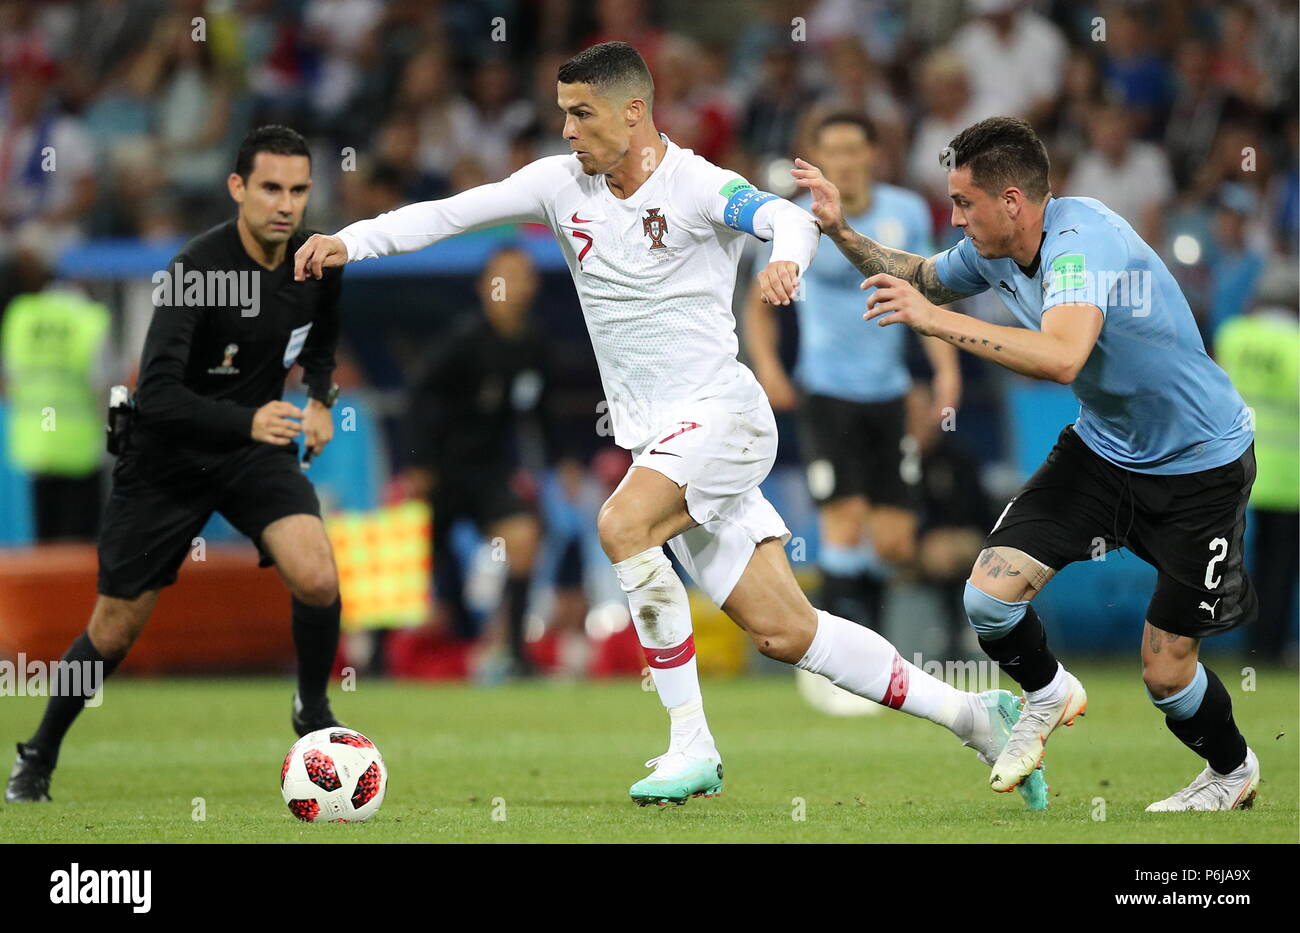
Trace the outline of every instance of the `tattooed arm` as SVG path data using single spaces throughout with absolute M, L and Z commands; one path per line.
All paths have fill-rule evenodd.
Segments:
M 941 282 L 937 273 L 935 259 L 887 247 L 853 230 L 844 220 L 838 190 L 817 168 L 801 159 L 796 159 L 796 168 L 791 171 L 797 184 L 808 189 L 813 199 L 810 209 L 824 233 L 832 240 L 846 258 L 867 278 L 882 273 L 897 277 L 912 284 L 927 300 L 936 305 L 948 304 L 972 294 L 947 287 Z
M 949 288 L 939 280 L 934 257 L 927 258 L 901 250 L 887 247 L 853 230 L 845 224 L 833 231 L 824 230 L 846 258 L 867 278 L 883 272 L 911 283 L 927 300 L 936 305 L 948 304 L 966 297 L 970 294 Z
M 1042 314 L 1040 330 L 998 325 L 938 307 L 968 294 L 944 286 L 937 273 L 936 260 L 885 247 L 851 230 L 844 220 L 838 191 L 816 167 L 798 158 L 792 174 L 798 184 L 813 193 L 811 212 L 824 232 L 867 278 L 861 287 L 876 289 L 868 298 L 866 320 L 877 320 L 878 325 L 905 324 L 922 336 L 933 336 L 1027 376 L 1069 385 L 1086 362 L 1098 338 L 1105 315 L 1098 306 L 1084 302 L 1054 305 Z

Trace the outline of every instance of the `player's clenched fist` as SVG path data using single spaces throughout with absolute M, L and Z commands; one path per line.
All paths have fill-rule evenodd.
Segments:
M 288 444 L 302 432 L 301 420 L 304 416 L 304 412 L 296 406 L 286 401 L 274 400 L 257 409 L 252 422 L 251 435 L 254 440 L 281 446 Z
M 308 274 L 317 279 L 321 278 L 324 269 L 344 265 L 348 260 L 347 248 L 339 237 L 320 234 L 314 234 L 295 252 L 294 281 L 304 281 Z
M 757 276 L 757 281 L 764 302 L 771 305 L 788 305 L 796 296 L 799 272 L 798 264 L 790 261 L 777 261 L 768 264 Z
M 845 228 L 840 194 L 835 185 L 825 178 L 819 169 L 801 158 L 795 158 L 796 168 L 790 170 L 796 184 L 809 190 L 812 197 L 810 210 L 824 233 L 833 238 L 837 237 Z

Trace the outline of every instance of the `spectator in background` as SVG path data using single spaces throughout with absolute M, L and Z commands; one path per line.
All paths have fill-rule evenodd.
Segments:
M 169 184 L 199 224 L 205 226 L 222 218 L 229 208 L 225 191 L 214 188 L 213 182 L 228 175 L 229 159 L 227 143 L 235 91 L 229 74 L 218 68 L 211 43 L 194 39 L 190 22 L 177 14 L 160 18 L 143 56 L 141 80 L 156 99 L 156 130 L 152 162 L 161 168 L 161 178 Z
M 1252 577 L 1259 599 L 1259 618 L 1251 628 L 1251 646 L 1261 661 L 1281 662 L 1289 638 L 1295 636 L 1297 616 L 1295 608 L 1296 568 L 1300 560 L 1300 322 L 1300 294 L 1294 262 L 1282 260 L 1270 266 L 1264 276 L 1251 313 L 1228 320 L 1215 334 L 1216 357 L 1254 413 L 1257 474 L 1250 498 L 1254 531 Z
M 1063 194 L 1096 198 L 1126 219 L 1146 242 L 1161 242 L 1162 211 L 1175 193 L 1166 155 L 1153 144 L 1136 141 L 1132 138 L 1132 126 L 1126 108 L 1115 102 L 1103 102 L 1093 107 L 1088 126 L 1090 146 L 1076 161 Z
M 421 158 L 421 140 L 420 121 L 415 111 L 403 108 L 395 111 L 378 131 L 374 147 L 376 159 L 398 174 L 405 204 L 444 197 L 448 190 L 448 177 L 429 173 L 425 170 Z
M 472 121 L 471 104 L 457 93 L 448 68 L 450 50 L 444 46 L 435 45 L 424 49 L 410 59 L 405 67 L 396 109 L 411 114 L 418 129 L 418 153 L 419 169 L 441 196 L 448 190 L 453 166 L 462 155 L 462 145 L 472 145 L 473 141 L 456 137 L 456 127 L 468 125 Z
M 1254 112 L 1248 109 L 1235 108 L 1220 124 L 1209 156 L 1202 165 L 1184 195 L 1185 200 L 1192 202 L 1210 201 L 1223 182 L 1239 182 L 1258 192 L 1261 186 L 1271 175 L 1271 162 L 1269 149 L 1263 144 L 1266 139 L 1263 123 Z
M 29 47 L 7 61 L 7 95 L 0 113 L 0 302 L 5 302 L 14 295 L 11 270 L 20 237 L 28 233 L 47 241 L 55 251 L 81 238 L 96 195 L 93 142 L 84 131 L 79 120 L 63 112 L 57 103 L 51 86 L 57 72 L 56 65 Z
M 817 91 L 806 85 L 800 70 L 801 59 L 795 47 L 787 41 L 769 48 L 763 58 L 762 80 L 754 87 L 740 122 L 740 140 L 748 155 L 755 160 L 764 160 L 776 157 L 788 159 L 792 153 L 800 123 L 818 96 Z
M 8 455 L 14 467 L 31 475 L 36 541 L 93 540 L 97 534 L 101 508 L 102 464 L 104 448 L 104 403 L 108 377 L 110 314 L 108 309 L 73 290 L 52 284 L 53 243 L 34 228 L 28 228 L 18 248 L 18 278 L 22 292 L 9 303 L 0 326 L 0 350 L 8 412 Z
M 1286 167 L 1273 178 L 1268 199 L 1272 238 L 1279 251 L 1295 256 L 1300 246 L 1300 137 L 1300 124 L 1294 114 L 1287 120 L 1281 164 Z
M 529 312 L 540 282 L 530 256 L 520 247 L 506 247 L 491 255 L 477 282 L 482 315 L 472 315 L 441 343 L 439 353 L 413 391 L 410 408 L 411 468 L 407 476 L 413 493 L 429 497 L 433 511 L 433 556 L 439 601 L 453 631 L 465 638 L 474 634 L 459 587 L 458 565 L 451 544 L 451 528 L 460 519 L 470 520 L 485 539 L 501 539 L 508 565 L 504 599 L 511 674 L 528 677 L 536 671 L 526 649 L 525 624 L 528 596 L 542 532 L 534 510 L 522 494 L 520 471 L 525 465 L 539 467 L 557 451 L 548 408 L 548 353 L 545 341 L 529 322 Z
M 1182 189 L 1191 182 L 1195 172 L 1207 159 L 1213 146 L 1218 127 L 1228 101 L 1227 89 L 1212 78 L 1213 49 L 1210 44 L 1200 38 L 1190 38 L 1179 45 L 1176 52 L 1173 100 L 1164 140 L 1166 153 L 1170 161 L 1176 184 Z
M 1167 63 L 1161 56 L 1142 12 L 1132 7 L 1120 5 L 1106 8 L 1106 41 L 1100 44 L 1103 51 L 1101 74 L 1110 96 L 1122 103 L 1129 113 L 1136 137 L 1148 140 L 1159 139 L 1169 107 L 1171 77 Z
M 658 58 L 660 46 L 665 36 L 664 31 L 651 23 L 647 13 L 645 0 L 597 0 L 596 9 L 597 29 L 580 44 L 583 49 L 607 41 L 621 41 L 629 43 L 639 51 L 653 75 L 658 78 Z
M 940 154 L 961 130 L 990 114 L 984 113 L 971 96 L 969 76 L 963 59 L 951 48 L 940 48 L 926 56 L 920 70 L 919 87 L 924 110 L 912 142 L 906 174 L 908 185 L 926 198 L 934 215 L 936 229 L 947 229 L 951 203 L 948 195 L 947 172 L 940 160 Z
M 1062 93 L 1045 125 L 1050 153 L 1075 153 L 1083 150 L 1088 143 L 1087 130 L 1090 114 L 1096 104 L 1103 96 L 1100 76 L 1096 62 L 1091 55 L 1081 50 L 1072 50 L 1063 79 Z M 1053 156 L 1052 167 L 1056 167 L 1057 159 Z
M 960 27 L 951 44 L 970 66 L 975 98 L 999 115 L 1021 116 L 1036 126 L 1049 113 L 1060 90 L 1068 52 L 1065 36 L 1051 21 L 1025 8 L 1021 0 L 970 0 L 966 7 L 975 18 Z
M 829 38 L 832 42 L 850 38 L 863 49 L 872 61 L 885 65 L 893 64 L 903 47 L 907 23 L 903 8 L 907 5 L 888 0 L 816 0 L 806 12 L 808 34 L 819 43 Z
M 1238 2 L 1226 5 L 1221 11 L 1219 19 L 1219 46 L 1212 65 L 1214 79 L 1232 95 L 1260 109 L 1269 108 L 1280 88 L 1275 87 L 1263 66 L 1264 48 L 1258 34 L 1258 20 L 1255 12 L 1249 3 Z
M 856 38 L 848 37 L 834 41 L 827 51 L 827 65 L 830 82 L 818 99 L 812 113 L 808 114 L 801 128 L 805 136 L 796 140 L 796 147 L 802 152 L 813 144 L 810 130 L 820 119 L 833 112 L 851 112 L 864 114 L 876 129 L 876 158 L 874 175 L 882 180 L 893 181 L 901 176 L 905 141 L 903 109 L 881 76 L 879 71 Z
M 722 74 L 719 57 L 691 40 L 670 33 L 661 43 L 659 55 L 659 71 L 654 74 L 656 126 L 682 148 L 691 150 L 716 164 L 725 162 L 734 145 L 734 123 L 729 104 L 721 92 Z
M 556 78 L 559 68 L 569 57 L 566 52 L 556 50 L 542 53 L 535 62 L 528 88 L 532 104 L 533 124 L 516 136 L 511 171 L 537 159 L 552 155 L 568 154 L 571 150 L 563 135 L 564 113 L 558 106 L 556 95 Z
M 80 99 L 89 99 L 106 84 L 121 76 L 121 71 L 130 67 L 142 45 L 151 33 L 160 8 L 152 3 L 142 3 L 137 0 L 99 0 L 95 3 L 78 5 L 75 11 L 76 18 L 71 35 L 71 48 L 75 54 L 69 56 L 68 84 L 74 89 L 74 95 Z
M 479 63 L 474 70 L 471 97 L 466 106 L 457 106 L 451 110 L 450 129 L 455 138 L 464 149 L 461 158 L 471 153 L 481 166 L 485 181 L 497 181 L 509 174 L 510 150 L 512 141 L 536 120 L 532 103 L 526 98 L 518 98 L 513 87 L 513 75 L 507 62 L 501 59 L 489 59 Z M 462 190 L 473 185 L 453 184 L 453 190 Z
M 343 130 L 340 119 L 361 85 L 360 61 L 373 30 L 380 24 L 385 6 L 378 0 L 308 0 L 302 12 L 304 50 L 314 55 L 313 76 L 308 82 L 310 100 L 319 127 L 328 131 Z
M 1256 283 L 1266 264 L 1267 254 L 1251 242 L 1247 227 L 1259 214 L 1259 200 L 1251 190 L 1240 183 L 1228 182 L 1221 186 L 1215 200 L 1213 235 L 1209 258 L 1210 283 L 1206 318 L 1202 323 L 1203 333 L 1211 338 L 1227 321 L 1244 313 L 1252 300 Z M 1212 339 L 1206 339 L 1207 346 L 1212 346 Z

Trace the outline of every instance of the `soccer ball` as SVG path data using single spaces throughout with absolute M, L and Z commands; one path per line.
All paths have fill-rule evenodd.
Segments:
M 382 756 L 371 740 L 359 732 L 341 727 L 329 727 L 304 735 L 291 747 L 282 764 L 281 785 L 283 798 L 293 816 L 305 822 L 358 822 L 367 820 L 379 810 L 385 795 L 388 774 Z

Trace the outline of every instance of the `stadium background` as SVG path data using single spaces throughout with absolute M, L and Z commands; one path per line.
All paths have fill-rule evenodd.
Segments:
M 1160 251 L 1185 287 L 1209 346 L 1223 322 L 1247 311 L 1268 264 L 1297 262 L 1296 10 L 1287 2 L 1012 3 L 1007 0 L 864 0 L 684 2 L 532 0 L 31 3 L 0 2 L 0 57 L 4 78 L 0 133 L 0 308 L 19 290 L 23 263 L 40 258 L 107 306 L 113 316 L 106 384 L 132 380 L 151 309 L 149 280 L 184 240 L 232 213 L 223 183 L 242 135 L 261 122 L 286 122 L 309 137 L 315 158 L 308 226 L 325 232 L 413 200 L 440 197 L 495 179 L 540 156 L 566 151 L 554 98 L 554 70 L 574 50 L 609 38 L 629 40 L 645 53 L 656 79 L 655 121 L 675 142 L 785 194 L 785 159 L 807 151 L 806 129 L 818 113 L 849 107 L 869 114 L 881 137 L 878 177 L 922 192 L 933 206 L 936 243 L 954 242 L 937 152 L 961 127 L 992 113 L 1026 115 L 1050 145 L 1056 193 L 1096 196 L 1123 215 Z M 404 501 L 406 392 L 443 331 L 477 307 L 472 285 L 485 257 L 502 241 L 523 241 L 544 275 L 534 315 L 555 342 L 556 408 L 569 444 L 588 466 L 582 503 L 567 503 L 554 476 L 535 476 L 551 539 L 533 606 L 541 630 L 548 616 L 547 574 L 561 534 L 584 528 L 589 605 L 588 630 L 603 638 L 619 628 L 617 587 L 591 534 L 602 489 L 601 387 L 567 271 L 546 230 L 489 230 L 407 257 L 347 269 L 335 441 L 311 469 L 326 504 L 391 543 L 404 513 L 378 511 Z M 272 573 L 251 570 L 250 549 L 219 519 L 205 531 L 211 557 L 188 565 L 137 649 L 136 668 L 224 669 L 286 664 L 288 605 Z M 7 462 L 0 467 L 0 653 L 56 656 L 84 623 L 93 595 L 93 548 L 75 545 L 32 547 L 28 479 Z M 983 463 L 980 479 L 994 502 L 1004 501 L 1078 410 L 1067 388 L 1029 382 L 963 354 L 966 382 L 956 435 Z M 1039 601 L 1054 642 L 1066 651 L 1132 652 L 1154 572 L 1129 554 L 1063 572 Z M 344 599 L 354 603 L 368 572 L 415 601 L 371 608 L 369 621 L 421 623 L 424 582 L 417 531 L 406 533 L 414 554 L 359 556 L 359 577 L 344 577 Z M 806 545 L 802 567 L 815 568 L 817 523 L 806 494 L 793 423 L 783 417 L 781 459 L 764 489 Z M 932 650 L 935 633 L 907 621 L 934 616 L 934 594 L 903 582 L 893 587 L 888 633 L 904 652 Z M 464 652 L 422 626 L 387 644 L 404 645 L 407 673 L 462 675 L 469 669 Z M 700 621 L 723 671 L 761 667 L 726 623 Z M 594 663 L 606 672 L 640 668 L 629 628 Z M 30 171 L 15 140 L 48 139 L 58 152 L 57 172 Z M 986 295 L 964 303 L 966 312 L 1004 322 L 1000 302 Z M 998 47 L 992 23 L 1009 23 L 1012 44 Z M 1244 650 L 1240 632 L 1212 650 Z M 468 554 L 479 544 L 467 530 L 459 539 Z M 793 351 L 792 314 L 783 348 Z M 480 582 L 492 604 L 490 572 Z

